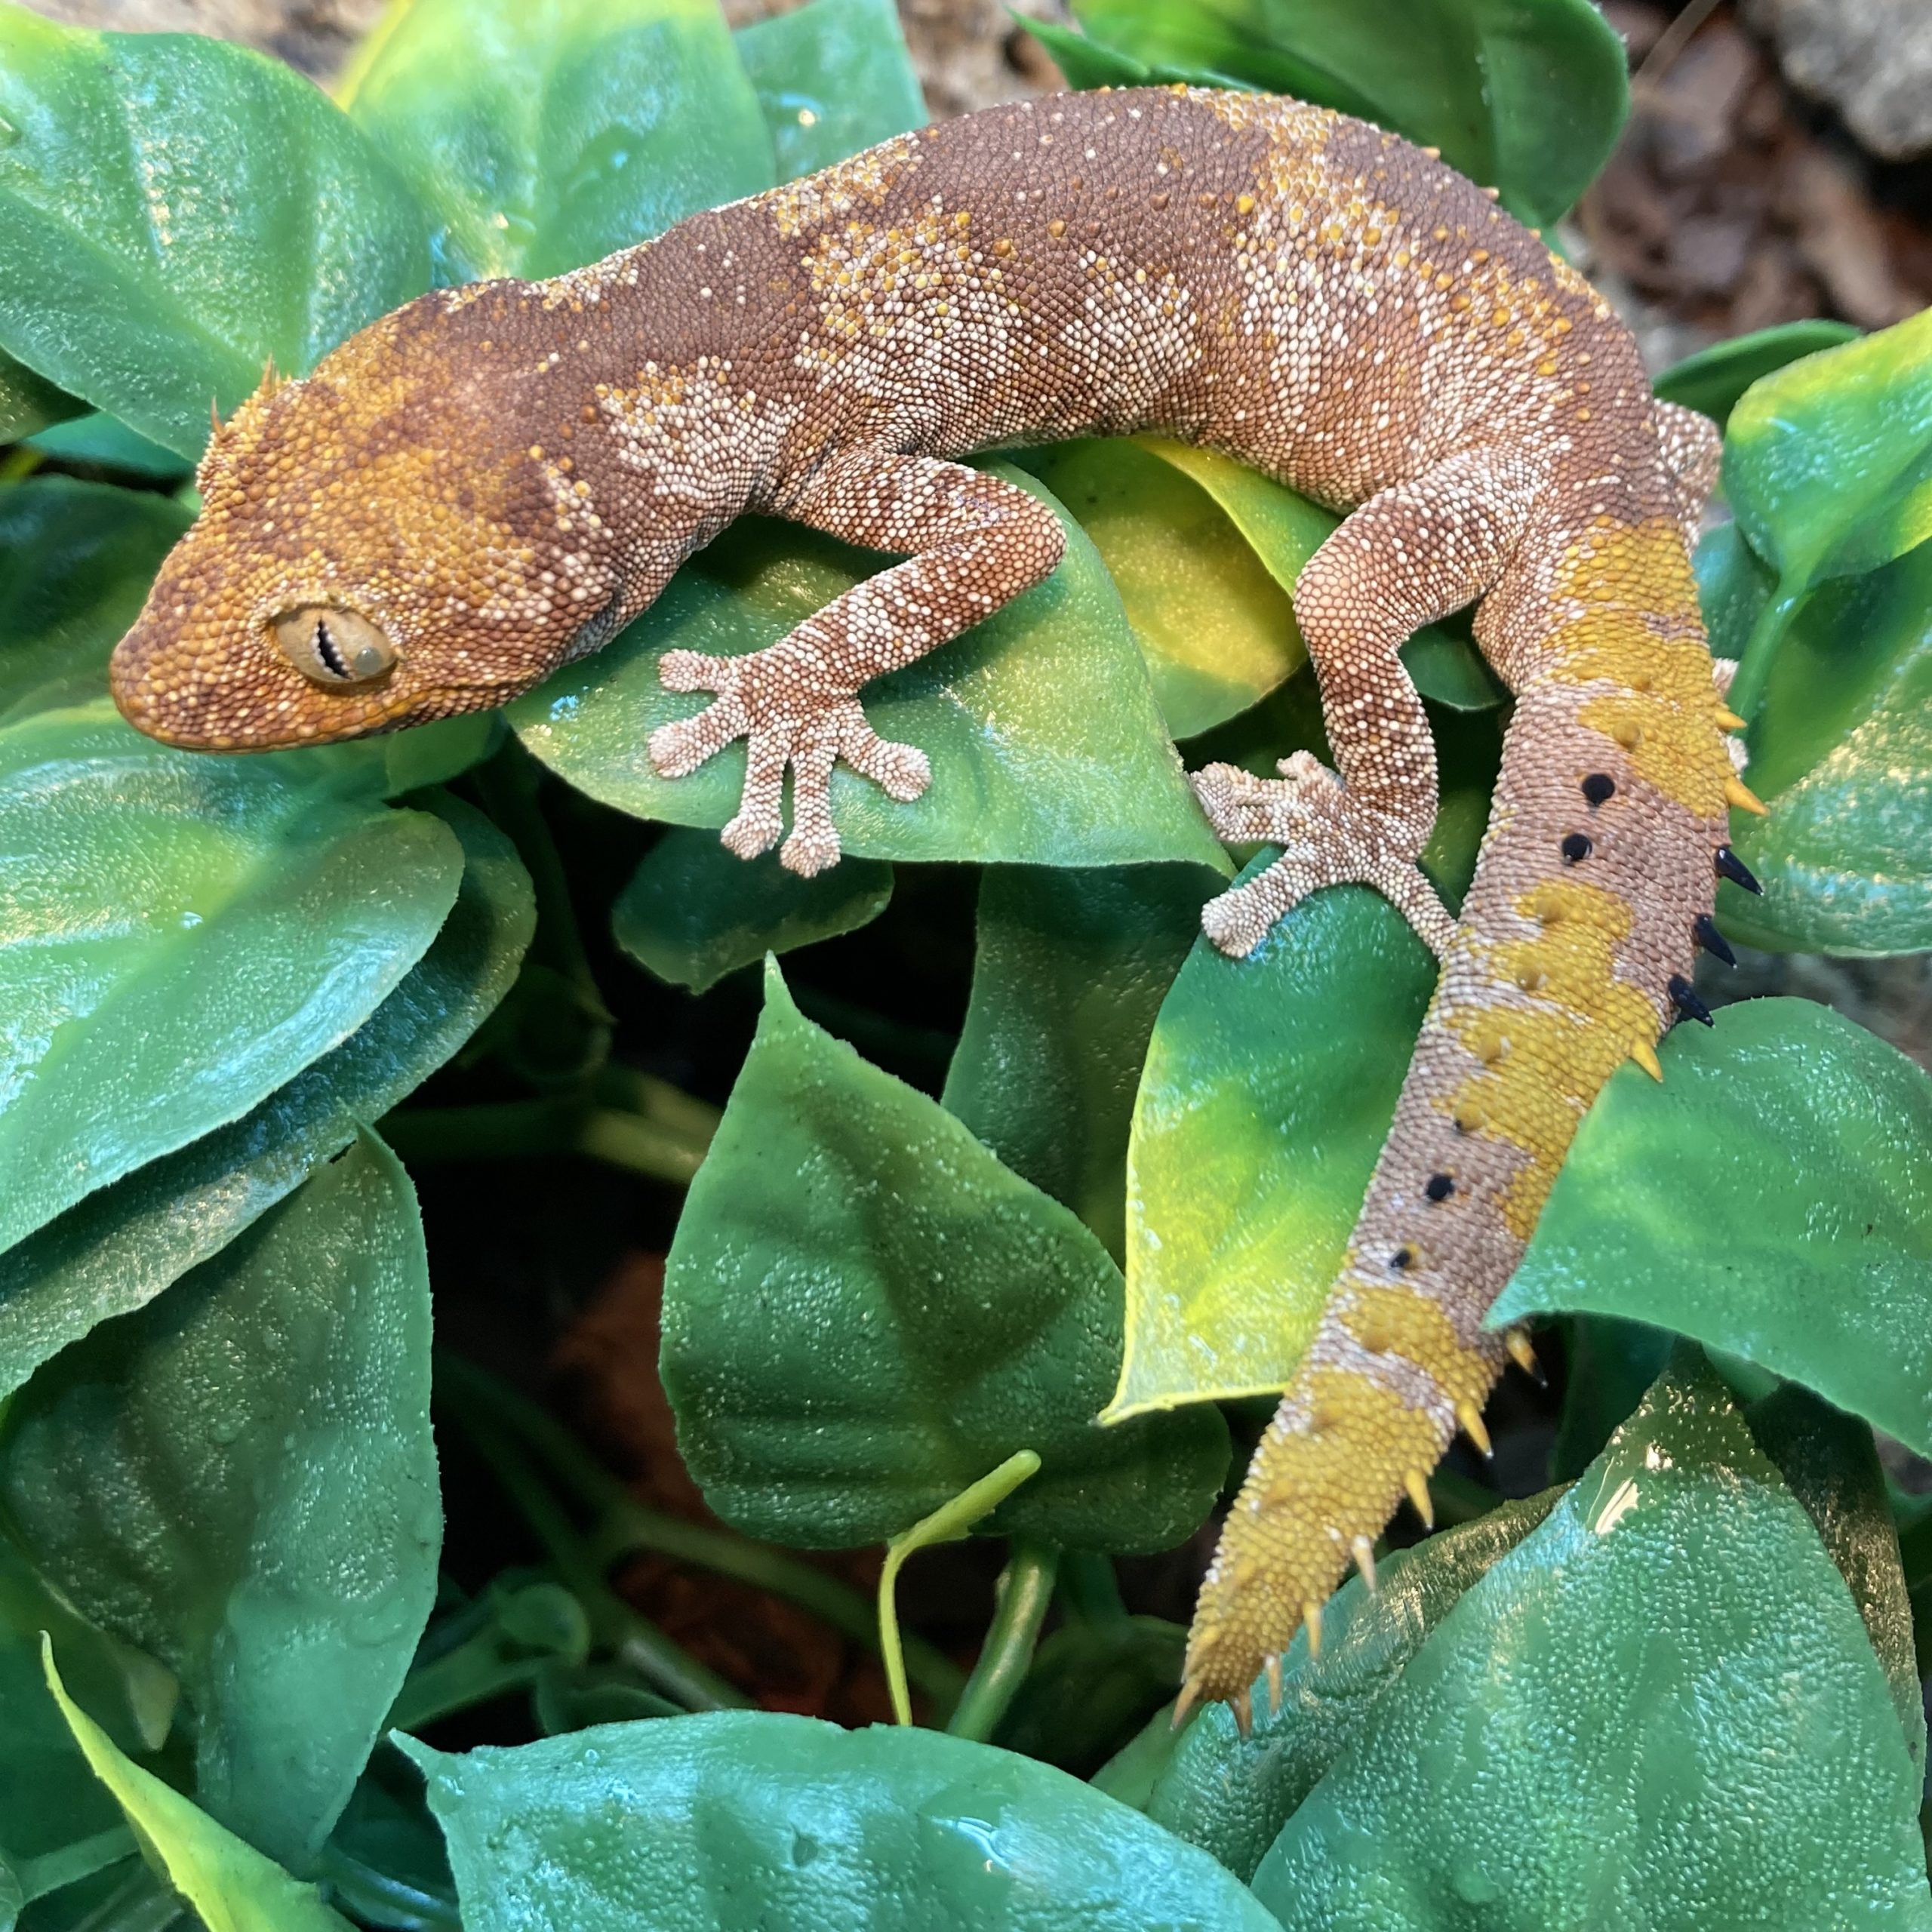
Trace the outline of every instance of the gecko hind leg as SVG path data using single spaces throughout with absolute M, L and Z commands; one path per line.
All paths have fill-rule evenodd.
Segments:
M 1277 780 L 1260 779 L 1229 764 L 1211 765 L 1193 775 L 1196 793 L 1218 836 L 1232 842 L 1263 841 L 1281 845 L 1283 857 L 1254 878 L 1209 902 L 1203 912 L 1203 930 L 1225 952 L 1250 953 L 1284 913 L 1311 893 L 1331 884 L 1358 881 L 1383 893 L 1439 958 L 1455 924 L 1417 861 L 1434 825 L 1438 802 L 1435 755 L 1427 715 L 1398 652 L 1414 630 L 1475 599 L 1491 585 L 1527 524 L 1539 481 L 1531 466 L 1508 451 L 1478 446 L 1372 497 L 1346 518 L 1310 558 L 1296 585 L 1294 608 L 1319 682 L 1324 723 L 1340 769 L 1332 771 L 1305 750 L 1280 761 Z

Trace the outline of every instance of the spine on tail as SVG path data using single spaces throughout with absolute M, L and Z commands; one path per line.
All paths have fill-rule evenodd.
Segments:
M 1459 1428 L 1486 1448 L 1480 1412 L 1504 1359 L 1505 1342 L 1480 1324 L 1519 1262 L 1578 1124 L 1601 1087 L 1628 1058 L 1655 1072 L 1654 1042 L 1673 1015 L 1673 980 L 1687 992 L 1697 921 L 1709 915 L 1728 800 L 1755 804 L 1734 778 L 1682 534 L 1669 516 L 1622 524 L 1599 515 L 1521 571 L 1527 588 L 1491 600 L 1481 629 L 1518 693 L 1482 853 L 1372 1182 L 1317 1334 L 1256 1454 L 1202 1589 L 1189 1643 L 1183 1706 L 1199 1697 L 1230 1700 L 1244 1722 L 1251 1685 L 1306 1621 L 1318 1642 L 1320 1608 L 1352 1563 L 1368 1568 L 1372 1543 L 1405 1496 L 1427 1517 L 1426 1479 Z

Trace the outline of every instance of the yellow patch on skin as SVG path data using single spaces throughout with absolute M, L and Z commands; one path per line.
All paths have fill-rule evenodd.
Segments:
M 1345 1282 L 1336 1307 L 1339 1324 L 1372 1353 L 1396 1355 L 1426 1371 L 1453 1405 L 1465 1401 L 1481 1402 L 1493 1378 L 1485 1358 L 1464 1346 L 1441 1306 L 1414 1287 Z
M 1226 1523 L 1214 1567 L 1204 1585 L 1189 1648 L 1189 1679 L 1208 1697 L 1232 1697 L 1247 1690 L 1262 1657 L 1282 1650 L 1311 1605 L 1324 1602 L 1351 1564 L 1353 1539 L 1378 1535 L 1405 1493 L 1409 1472 L 1434 1467 L 1446 1444 L 1443 1429 L 1427 1412 L 1409 1407 L 1396 1393 L 1362 1375 L 1328 1366 L 1304 1369 L 1288 1393 L 1287 1404 L 1318 1419 L 1315 1431 L 1268 1429 Z
M 1522 989 L 1528 1003 L 1443 1013 L 1442 1022 L 1484 1065 L 1438 1104 L 1446 1112 L 1481 1123 L 1474 1131 L 1507 1143 L 1531 1156 L 1509 1184 L 1500 1206 L 1503 1221 L 1518 1239 L 1527 1242 L 1583 1113 L 1638 1040 L 1655 1036 L 1660 1022 L 1647 996 L 1614 974 L 1616 949 L 1632 929 L 1632 911 L 1616 895 L 1574 880 L 1548 879 L 1518 897 L 1516 910 L 1543 927 L 1535 938 L 1496 946 L 1487 951 L 1488 969 L 1498 983 Z
M 891 139 L 823 171 L 773 190 L 766 199 L 780 235 L 789 240 L 863 206 L 877 208 L 900 180 L 919 165 L 918 135 L 911 133 Z

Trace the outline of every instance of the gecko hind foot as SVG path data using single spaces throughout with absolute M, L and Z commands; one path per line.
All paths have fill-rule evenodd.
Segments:
M 1256 877 L 1208 902 L 1201 915 L 1204 931 L 1218 948 L 1235 957 L 1245 956 L 1260 944 L 1278 921 L 1308 894 L 1330 885 L 1351 881 L 1367 884 L 1389 900 L 1438 958 L 1454 933 L 1454 921 L 1416 861 L 1420 843 L 1411 827 L 1352 797 L 1336 774 L 1305 750 L 1278 762 L 1281 778 L 1266 780 L 1231 764 L 1213 764 L 1191 775 L 1194 789 L 1217 835 L 1230 843 L 1264 842 L 1281 845 L 1284 856 Z
M 829 809 L 829 777 L 839 758 L 876 783 L 896 801 L 909 802 L 921 795 L 931 780 L 930 762 L 915 746 L 883 740 L 872 729 L 856 697 L 814 687 L 795 659 L 778 658 L 774 648 L 738 657 L 714 657 L 683 651 L 667 652 L 660 665 L 660 677 L 668 690 L 715 691 L 717 700 L 693 717 L 662 725 L 652 733 L 647 748 L 654 770 L 667 780 L 686 776 L 741 737 L 747 745 L 746 770 L 739 811 L 721 830 L 721 843 L 746 860 L 771 849 L 784 835 L 783 800 L 786 772 L 792 775 L 792 829 L 780 849 L 780 863 L 801 876 L 812 877 L 837 862 L 842 848 Z

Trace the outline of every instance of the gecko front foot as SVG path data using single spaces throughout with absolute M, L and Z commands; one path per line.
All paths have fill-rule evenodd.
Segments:
M 1285 912 L 1310 894 L 1328 885 L 1350 881 L 1368 884 L 1388 897 L 1438 957 L 1447 946 L 1455 923 L 1416 862 L 1420 844 L 1412 826 L 1363 803 L 1348 792 L 1336 774 L 1305 750 L 1278 762 L 1281 779 L 1265 780 L 1229 764 L 1212 764 L 1191 775 L 1194 788 L 1214 831 L 1225 842 L 1270 842 L 1283 847 L 1283 856 L 1257 877 L 1208 902 L 1202 910 L 1203 929 L 1219 949 L 1237 958 L 1252 952 Z
M 747 742 L 746 770 L 739 812 L 721 830 L 722 843 L 743 858 L 752 858 L 777 844 L 783 832 L 782 803 L 786 770 L 792 773 L 792 828 L 780 853 L 782 864 L 798 875 L 810 877 L 837 863 L 841 845 L 831 816 L 829 788 L 832 771 L 840 758 L 902 803 L 918 798 L 931 781 L 930 763 L 915 746 L 881 740 L 871 728 L 855 694 L 828 686 L 805 654 L 782 641 L 766 649 L 736 657 L 715 657 L 680 650 L 666 653 L 659 666 L 661 681 L 670 691 L 713 691 L 717 701 L 692 718 L 662 725 L 651 734 L 648 749 L 654 770 L 666 779 L 685 777 L 740 737 Z

